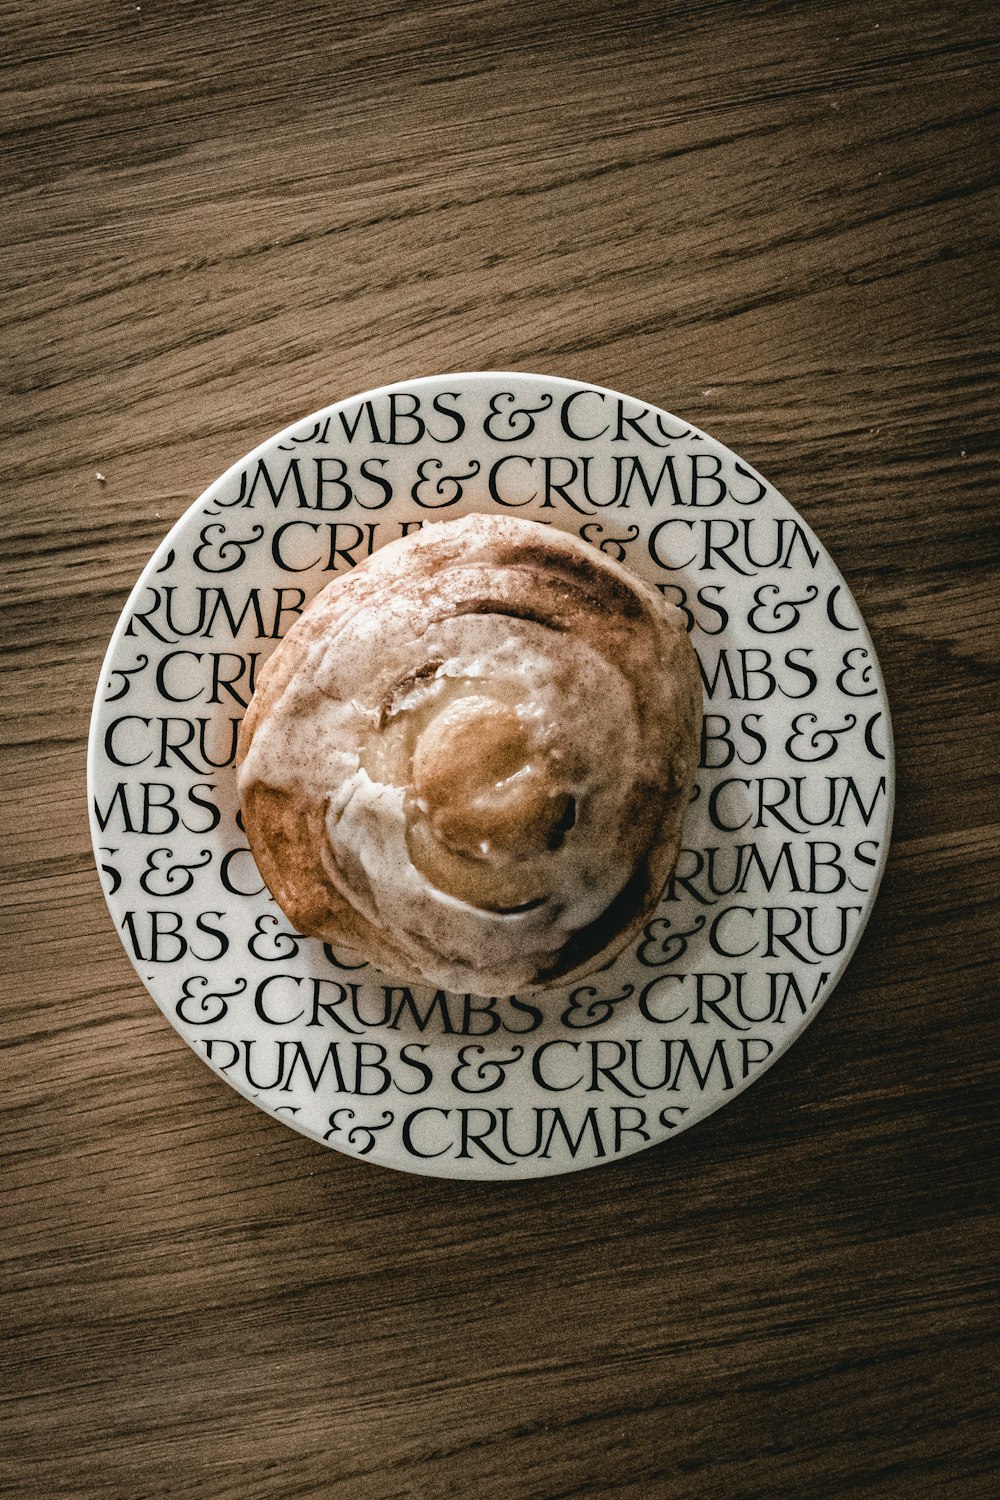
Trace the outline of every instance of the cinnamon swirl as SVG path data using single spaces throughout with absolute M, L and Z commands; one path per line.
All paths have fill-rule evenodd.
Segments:
M 430 526 L 384 548 L 322 590 L 269 659 L 241 728 L 239 784 L 248 839 L 264 880 L 296 930 L 353 949 L 397 979 L 490 995 L 567 983 L 601 966 L 622 948 L 654 908 L 676 858 L 697 757 L 702 696 L 696 660 L 679 611 L 605 555 L 578 539 L 536 522 L 481 514 Z

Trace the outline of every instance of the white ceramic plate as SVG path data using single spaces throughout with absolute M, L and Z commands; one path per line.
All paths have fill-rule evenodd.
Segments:
M 550 1175 L 605 1163 L 676 1135 L 743 1091 L 799 1036 L 842 975 L 870 913 L 887 853 L 893 798 L 892 738 L 884 686 L 866 626 L 836 566 L 793 508 L 749 465 L 683 420 L 614 392 L 544 375 L 480 373 L 425 378 L 357 396 L 290 427 L 231 468 L 182 517 L 147 565 L 115 630 L 104 665 L 90 728 L 89 781 L 93 838 L 111 913 L 131 961 L 164 1014 L 201 1057 L 243 1095 L 314 1139 L 385 1166 L 442 1176 L 503 1179 Z M 233 760 L 235 734 L 260 666 L 306 602 L 330 579 L 415 526 L 479 510 L 509 511 L 580 535 L 656 585 L 687 612 L 706 683 L 702 764 L 675 879 L 637 944 L 591 980 L 540 998 L 478 997 L 404 987 L 351 956 L 295 934 L 261 883 L 241 830 Z

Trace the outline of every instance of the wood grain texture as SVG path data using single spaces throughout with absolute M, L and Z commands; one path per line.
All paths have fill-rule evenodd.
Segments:
M 215 3 L 44 3 L 7 6 L 3 162 L 4 746 L 3 1236 L 5 1345 L 0 1484 L 3 1496 L 553 1500 L 557 1497 L 991 1497 L 996 1494 L 996 1185 L 990 1159 L 998 950 L 996 383 L 996 32 L 984 4 L 595 3 Z M 894 708 L 899 767 L 895 847 L 875 915 L 837 995 L 780 1066 L 721 1113 L 670 1145 L 577 1177 L 495 1186 L 406 1178 L 328 1153 L 241 1102 L 186 1050 L 133 977 L 105 909 L 89 850 L 84 792 L 85 731 L 102 652 L 134 578 L 167 527 L 227 464 L 292 419 L 350 393 L 417 373 L 521 367 L 608 384 L 684 414 L 756 464 L 802 511 L 838 560 L 870 621 Z

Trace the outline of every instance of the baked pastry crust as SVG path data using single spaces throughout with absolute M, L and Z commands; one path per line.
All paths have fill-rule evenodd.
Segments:
M 697 662 L 679 611 L 610 558 L 575 537 L 521 518 L 478 514 L 434 524 L 384 548 L 321 591 L 268 660 L 241 728 L 237 755 L 245 829 L 261 875 L 296 930 L 356 951 L 397 979 L 486 995 L 570 983 L 600 967 L 622 949 L 654 908 L 676 859 L 697 760 L 702 700 Z

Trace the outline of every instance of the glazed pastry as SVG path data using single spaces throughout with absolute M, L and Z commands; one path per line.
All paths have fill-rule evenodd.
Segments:
M 313 601 L 266 664 L 241 729 L 238 752 L 244 824 L 260 873 L 296 930 L 354 950 L 396 979 L 482 994 L 509 993 L 568 983 L 604 964 L 624 946 L 654 908 L 675 861 L 698 755 L 701 691 L 697 663 L 679 610 L 600 551 L 549 526 L 510 517 L 472 515 L 424 527 L 331 582 Z

